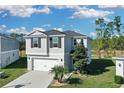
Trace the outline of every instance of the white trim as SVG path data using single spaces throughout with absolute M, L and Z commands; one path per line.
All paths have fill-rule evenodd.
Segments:
M 29 52 L 25 54 L 30 55 L 42 55 L 40 56 L 48 55 L 48 53 L 31 53 Z
M 49 54 L 50 55 L 64 55 L 64 53 L 27 53 L 27 55 L 37 55 L 44 56 Z
M 20 51 L 18 50 L 20 49 L 15 49 L 17 50 L 12 50 L 8 51 L 0 52 L 0 54 L 4 54 L 10 52 Z

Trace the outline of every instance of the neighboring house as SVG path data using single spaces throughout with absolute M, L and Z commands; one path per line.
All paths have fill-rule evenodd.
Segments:
M 83 35 L 79 33 L 72 31 L 68 31 L 60 32 L 62 31 L 52 30 L 43 32 L 43 31 L 36 30 L 26 36 L 25 35 L 26 41 L 26 50 L 28 65 L 28 70 L 33 70 L 48 71 L 53 67 L 56 65 L 61 65 L 69 69 L 72 69 L 73 67 L 73 63 L 72 59 L 70 55 L 70 51 L 73 50 L 75 45 L 81 41 L 81 39 L 83 39 L 85 47 L 88 48 L 88 55 L 89 59 L 88 63 L 92 62 L 91 61 L 91 39 L 85 35 Z
M 124 56 L 119 56 L 121 57 L 114 57 L 112 58 L 116 60 L 116 75 L 120 76 L 124 78 Z
M 19 59 L 19 42 L 16 40 L 10 37 L 5 36 L 1 35 L 0 36 L 0 68 L 4 67 Z

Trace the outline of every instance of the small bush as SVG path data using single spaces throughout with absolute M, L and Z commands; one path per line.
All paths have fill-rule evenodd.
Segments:
M 115 79 L 115 83 L 119 84 L 123 84 L 123 77 L 119 76 L 115 76 L 114 79 Z

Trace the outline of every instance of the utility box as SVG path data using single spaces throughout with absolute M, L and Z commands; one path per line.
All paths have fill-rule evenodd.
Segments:
M 118 57 L 114 58 L 116 59 L 116 75 L 122 76 L 124 79 L 124 57 Z

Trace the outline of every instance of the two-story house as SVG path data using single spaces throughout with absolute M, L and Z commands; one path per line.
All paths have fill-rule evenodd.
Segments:
M 45 71 L 49 71 L 50 69 L 56 65 L 61 65 L 69 69 L 72 69 L 73 67 L 73 63 L 72 59 L 70 55 L 70 52 L 78 42 L 79 44 L 82 38 L 83 39 L 85 47 L 88 48 L 88 54 L 89 64 L 91 61 L 91 39 L 85 35 L 83 35 L 79 33 L 72 31 L 66 31 L 62 32 L 57 30 L 43 31 L 41 31 L 37 30 L 32 32 L 26 36 L 25 35 L 26 41 L 26 50 L 27 58 L 28 70 L 34 70 Z
M 10 37 L 5 36 L 1 35 L 0 36 L 0 68 L 2 68 L 12 63 L 13 62 L 14 62 L 19 59 L 19 42 L 16 40 Z

